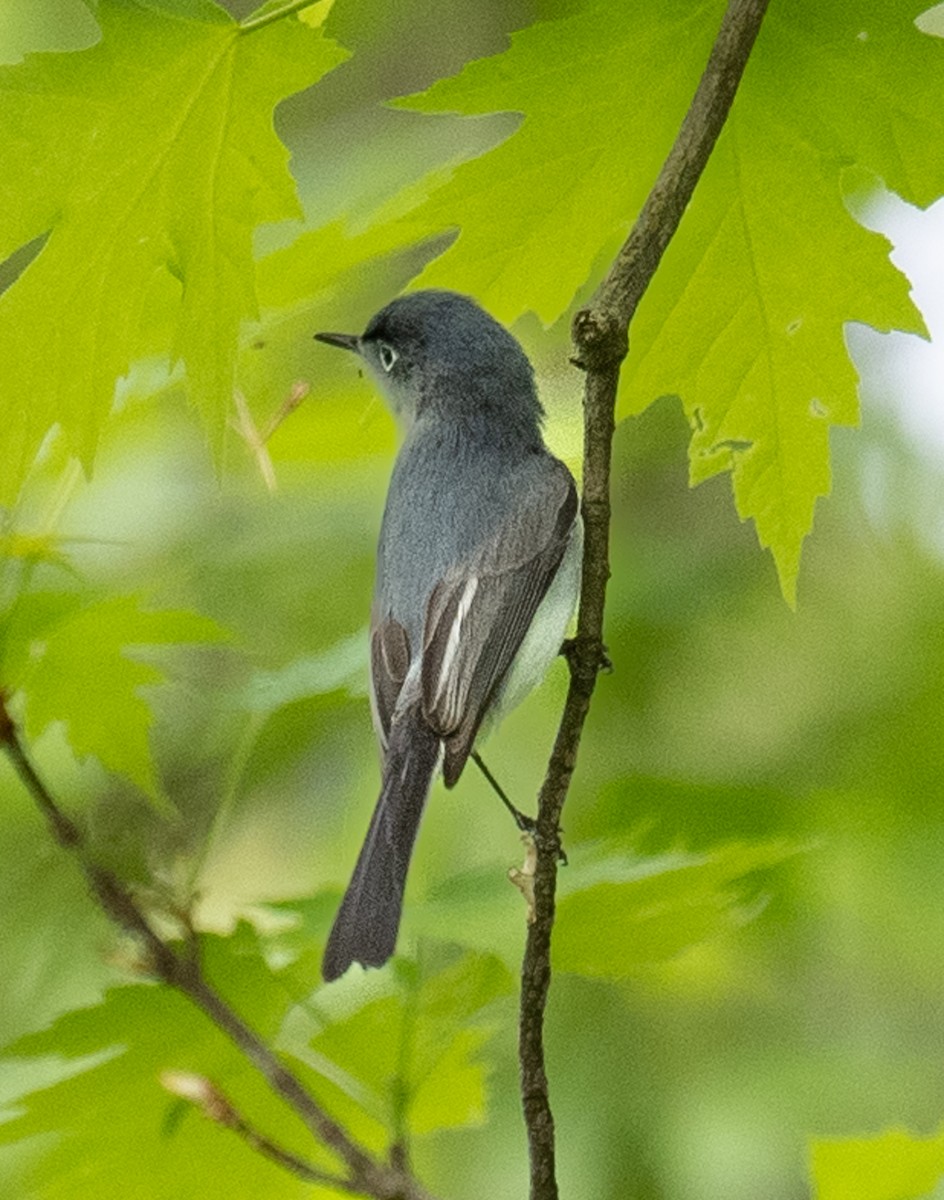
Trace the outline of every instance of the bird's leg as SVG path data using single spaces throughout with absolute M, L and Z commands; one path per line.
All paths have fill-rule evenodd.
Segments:
M 487 781 L 511 814 L 519 830 L 533 835 L 536 829 L 536 821 L 522 812 L 514 805 L 491 772 L 478 752 L 474 750 L 470 756 Z
M 511 814 L 520 831 L 537 840 L 537 821 L 519 810 L 511 801 L 491 772 L 478 752 L 474 750 L 470 756 L 483 775 Z M 561 844 L 558 830 L 555 849 L 558 860 L 566 866 L 567 856 Z

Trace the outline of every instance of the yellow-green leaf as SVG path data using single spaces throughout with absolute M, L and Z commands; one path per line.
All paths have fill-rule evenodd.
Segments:
M 125 372 L 140 346 L 139 319 L 144 306 L 164 305 L 172 311 L 173 343 L 163 349 L 185 360 L 192 399 L 201 410 L 214 446 L 220 445 L 231 395 L 239 323 L 256 312 L 252 235 L 256 224 L 301 215 L 284 148 L 274 133 L 271 110 L 280 99 L 312 83 L 341 61 L 345 53 L 319 30 L 290 17 L 244 34 L 223 9 L 206 2 L 157 6 L 120 0 L 104 0 L 96 7 L 103 39 L 90 49 L 73 53 L 31 55 L 20 65 L 0 69 L 0 258 L 37 238 L 47 239 L 37 257 L 0 299 L 0 467 L 0 501 L 10 499 L 50 426 L 60 421 L 74 450 L 89 464 L 119 376 Z
M 824 1139 L 812 1143 L 812 1174 L 816 1189 L 816 1200 L 923 1200 L 944 1177 L 944 1129 L 928 1137 L 920 1137 L 902 1129 L 893 1129 L 872 1138 Z
M 491 955 L 469 954 L 422 980 L 413 964 L 398 963 L 400 987 L 327 1022 L 310 1043 L 318 1061 L 332 1063 L 323 1073 L 336 1084 L 327 1095 L 334 1110 L 346 1113 L 345 1119 L 359 1125 L 366 1121 L 374 1142 L 380 1146 L 385 1129 L 387 1141 L 408 1130 L 416 1135 L 481 1123 L 485 1115 L 487 1066 L 482 1053 L 494 1030 L 487 1016 L 488 1005 L 512 991 L 512 977 L 502 963 Z M 363 987 L 357 994 L 363 1000 Z
M 167 610 L 146 611 L 135 596 L 117 596 L 77 608 L 71 598 L 60 599 L 40 595 L 22 597 L 16 612 L 17 636 L 5 646 L 3 685 L 23 693 L 25 732 L 30 739 L 36 739 L 53 721 L 64 721 L 69 742 L 77 756 L 95 755 L 106 768 L 126 776 L 152 796 L 158 790 L 148 737 L 152 718 L 150 706 L 140 693 L 141 685 L 159 683 L 165 676 L 157 667 L 128 656 L 129 647 L 185 642 L 215 642 L 227 636 L 213 621 L 193 613 Z
M 846 321 L 919 332 L 925 329 L 882 239 L 857 224 L 842 203 L 843 172 L 853 166 L 885 181 L 907 199 L 924 206 L 944 191 L 944 158 L 927 150 L 944 139 L 944 46 L 914 26 L 921 6 L 910 0 L 859 0 L 827 5 L 807 0 L 770 10 L 747 68 L 727 127 L 633 324 L 631 353 L 623 372 L 619 414 L 637 413 L 662 394 L 680 394 L 693 427 L 691 482 L 730 470 L 739 516 L 754 519 L 761 545 L 772 549 L 785 597 L 793 602 L 802 543 L 812 526 L 815 503 L 830 487 L 829 429 L 858 421 L 857 378 L 843 342 Z M 537 24 L 515 35 L 507 52 L 478 62 L 403 103 L 425 111 L 520 112 L 520 127 L 500 147 L 462 166 L 405 219 L 415 233 L 457 228 L 457 241 L 419 276 L 420 283 L 464 288 L 508 321 L 530 310 L 551 323 L 602 277 L 655 179 L 702 72 L 724 6 L 709 2 L 627 6 L 619 0 L 598 0 L 567 19 Z
M 671 959 L 685 949 L 743 923 L 753 911 L 743 903 L 750 875 L 774 867 L 796 852 L 794 847 L 782 842 L 750 844 L 732 844 L 703 855 L 677 855 L 636 865 L 624 855 L 610 855 L 586 866 L 586 878 L 559 901 L 553 943 L 555 969 L 596 977 L 620 979 L 642 966 Z

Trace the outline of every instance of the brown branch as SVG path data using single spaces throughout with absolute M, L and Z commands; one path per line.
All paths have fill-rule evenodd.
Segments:
M 240 1050 L 276 1092 L 299 1117 L 317 1141 L 335 1153 L 348 1169 L 348 1177 L 335 1179 L 334 1186 L 380 1200 L 433 1200 L 414 1177 L 396 1165 L 379 1161 L 328 1115 L 299 1079 L 208 983 L 194 954 L 178 952 L 154 930 L 127 887 L 116 876 L 90 859 L 80 828 L 61 810 L 29 760 L 0 690 L 0 745 L 48 822 L 52 836 L 59 845 L 74 855 L 97 902 L 115 925 L 135 937 L 144 952 L 149 973 L 188 997 Z M 298 1160 L 290 1167 L 285 1153 L 268 1140 L 256 1148 L 298 1175 Z M 253 1130 L 248 1138 L 262 1138 Z
M 233 1104 L 218 1086 L 205 1077 L 187 1072 L 165 1071 L 160 1075 L 160 1083 L 169 1093 L 189 1103 L 201 1111 L 206 1118 L 236 1133 L 253 1149 L 306 1182 L 329 1186 L 341 1191 L 351 1192 L 355 1189 L 349 1180 L 322 1170 L 276 1143 L 258 1130 L 238 1112 Z
M 770 0 L 730 0 L 702 78 L 668 157 L 622 249 L 588 307 L 577 314 L 574 321 L 575 363 L 586 372 L 584 400 L 584 458 L 582 512 L 584 527 L 583 575 L 576 638 L 570 654 L 571 682 L 548 769 L 539 796 L 534 922 L 529 926 L 523 963 L 519 1029 L 519 1053 L 523 1107 L 529 1144 L 531 1200 L 557 1200 L 554 1129 L 544 1057 L 543 1022 L 551 973 L 550 952 L 554 915 L 560 820 L 598 672 L 604 662 L 603 621 L 609 566 L 608 551 L 610 516 L 609 485 L 615 407 L 620 367 L 628 351 L 628 331 L 631 320 L 682 217 L 725 122 Z
M 225 1129 L 232 1129 L 252 1149 L 308 1183 L 319 1183 L 342 1192 L 350 1192 L 355 1189 L 349 1180 L 322 1170 L 268 1138 L 237 1112 L 233 1103 L 219 1088 L 203 1075 L 196 1075 L 178 1070 L 167 1070 L 161 1074 L 161 1086 L 171 1094 L 193 1105 L 207 1118 Z

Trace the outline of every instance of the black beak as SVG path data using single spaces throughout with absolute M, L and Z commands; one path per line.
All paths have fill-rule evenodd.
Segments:
M 360 339 L 358 335 L 330 332 L 320 332 L 313 335 L 316 340 L 349 351 L 357 353 L 360 347 Z

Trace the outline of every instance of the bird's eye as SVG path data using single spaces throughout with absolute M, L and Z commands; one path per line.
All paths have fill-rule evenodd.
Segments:
M 378 353 L 381 364 L 385 372 L 389 373 L 392 369 L 398 357 L 396 350 L 386 342 L 378 342 Z

